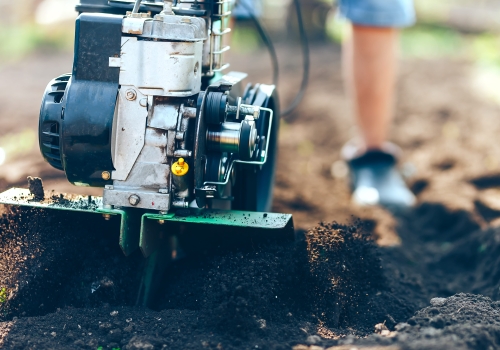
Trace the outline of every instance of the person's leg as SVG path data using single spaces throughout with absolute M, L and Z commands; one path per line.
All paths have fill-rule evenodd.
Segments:
M 387 207 L 406 207 L 412 205 L 415 200 L 413 194 L 409 191 L 396 167 L 398 147 L 387 142 L 388 132 L 392 122 L 398 54 L 398 28 L 410 25 L 414 22 L 414 13 L 411 0 L 339 0 L 340 13 L 353 23 L 352 37 L 344 44 L 344 71 L 348 95 L 353 106 L 354 115 L 360 131 L 360 142 L 349 142 L 342 148 L 342 155 L 349 165 L 354 202 L 361 205 L 381 204 Z
M 397 69 L 398 33 L 397 29 L 390 28 L 353 25 L 352 37 L 344 42 L 343 55 L 344 72 L 347 91 L 352 104 L 353 110 L 360 132 L 363 149 L 381 149 L 387 140 L 388 132 L 393 118 L 394 90 Z

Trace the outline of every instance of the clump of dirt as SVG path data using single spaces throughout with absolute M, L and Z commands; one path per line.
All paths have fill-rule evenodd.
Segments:
M 309 284 L 312 288 L 308 293 L 315 314 L 327 327 L 334 328 L 340 326 L 347 327 L 354 324 L 359 327 L 367 318 L 376 318 L 381 316 L 368 309 L 366 314 L 363 309 L 369 301 L 370 297 L 384 288 L 386 282 L 382 272 L 382 266 L 373 244 L 371 235 L 354 226 L 347 227 L 334 223 L 332 224 L 323 224 L 306 233 L 306 239 L 308 256 Z M 357 242 L 367 242 L 364 244 L 357 244 Z
M 35 200 L 41 201 L 45 198 L 44 190 L 42 182 L 42 179 L 38 177 L 34 177 L 28 176 L 27 178 L 28 184 L 28 188 L 30 192 L 34 197 Z

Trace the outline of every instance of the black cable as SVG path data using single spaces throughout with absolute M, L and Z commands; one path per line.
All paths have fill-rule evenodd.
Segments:
M 286 116 L 290 114 L 300 103 L 304 96 L 308 85 L 309 80 L 310 66 L 310 58 L 309 45 L 307 36 L 306 32 L 304 28 L 300 4 L 300 0 L 293 0 L 294 2 L 297 18 L 300 38 L 301 42 L 303 57 L 303 74 L 301 83 L 300 88 L 298 92 L 290 105 L 281 114 L 281 116 Z
M 289 106 L 281 113 L 281 116 L 287 116 L 299 105 L 305 94 L 308 85 L 310 68 L 310 57 L 308 40 L 303 23 L 300 4 L 300 0 L 293 0 L 297 17 L 298 25 L 303 57 L 303 72 L 301 84 L 299 90 Z M 237 3 L 244 7 L 248 13 L 264 43 L 268 49 L 271 58 L 273 69 L 273 84 L 278 86 L 279 66 L 277 55 L 274 46 L 268 34 L 254 14 L 252 9 L 249 5 L 242 1 Z
M 268 50 L 271 57 L 272 68 L 273 72 L 273 84 L 278 86 L 279 76 L 279 65 L 277 55 L 275 50 L 274 45 L 269 35 L 255 15 L 252 8 L 248 4 L 243 1 L 238 1 L 238 4 L 243 6 L 248 13 L 258 32 L 262 40 L 266 46 Z

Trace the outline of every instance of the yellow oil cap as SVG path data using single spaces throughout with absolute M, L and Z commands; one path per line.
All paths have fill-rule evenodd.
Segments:
M 172 164 L 171 169 L 173 174 L 179 176 L 183 176 L 187 174 L 189 169 L 189 167 L 187 163 L 185 162 L 184 158 L 179 158 L 176 162 Z

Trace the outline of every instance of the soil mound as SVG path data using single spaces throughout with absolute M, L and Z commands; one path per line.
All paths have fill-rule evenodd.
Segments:
M 401 323 L 396 326 L 396 331 L 392 332 L 387 331 L 381 335 L 373 335 L 356 343 L 363 345 L 397 345 L 401 349 L 496 349 L 500 347 L 500 301 L 493 302 L 490 298 L 478 295 L 461 293 L 447 298 L 432 298 L 429 306 L 419 311 L 405 323 Z M 353 343 L 351 338 L 339 342 L 343 344 Z

